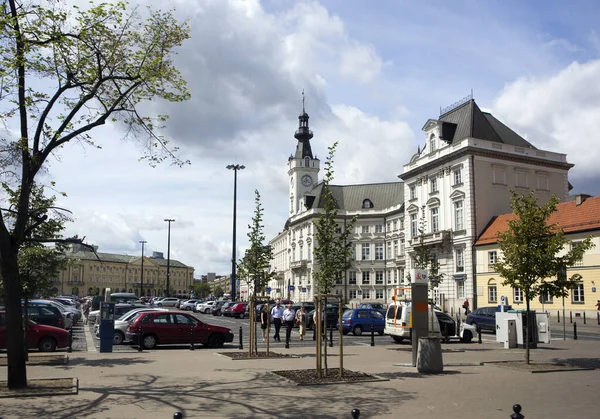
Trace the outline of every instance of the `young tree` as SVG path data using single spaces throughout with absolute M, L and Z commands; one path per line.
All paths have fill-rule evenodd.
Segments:
M 328 149 L 329 153 L 325 163 L 325 175 L 322 188 L 321 197 L 324 201 L 323 210 L 319 213 L 315 222 L 314 270 L 313 275 L 317 294 L 328 294 L 332 291 L 336 278 L 340 277 L 351 266 L 352 244 L 350 239 L 356 220 L 355 216 L 341 229 L 338 214 L 338 206 L 330 186 L 334 178 L 333 166 L 335 151 L 338 143 L 336 142 Z M 327 370 L 327 342 L 323 339 L 325 374 Z M 324 325 L 326 329 L 326 315 Z M 325 299 L 325 308 L 327 302 Z
M 223 296 L 224 295 L 224 291 L 221 286 L 216 286 L 213 291 L 213 293 L 214 297 L 218 298 Z
M 196 282 L 194 286 L 194 291 L 195 295 L 199 298 L 204 298 L 209 296 L 211 292 L 211 287 L 209 286 L 211 285 L 206 282 Z
M 519 195 L 511 190 L 511 205 L 515 218 L 508 221 L 508 230 L 498 234 L 500 248 L 502 256 L 495 266 L 496 271 L 504 278 L 503 284 L 522 290 L 526 304 L 527 320 L 525 328 L 526 332 L 526 363 L 530 362 L 529 336 L 530 332 L 530 301 L 542 292 L 549 292 L 555 295 L 560 295 L 564 290 L 565 285 L 564 281 L 554 281 L 553 278 L 566 266 L 572 266 L 577 261 L 581 260 L 586 250 L 590 249 L 593 245 L 590 238 L 585 239 L 578 246 L 565 251 L 568 243 L 561 228 L 555 224 L 548 224 L 549 217 L 555 212 L 559 199 L 553 195 L 546 204 L 539 206 L 537 198 L 532 191 L 529 195 Z M 564 255 L 559 256 L 562 251 Z
M 153 165 L 169 157 L 181 165 L 166 141 L 156 133 L 168 117 L 162 115 L 151 117 L 142 115 L 138 104 L 153 100 L 182 101 L 190 98 L 185 83 L 171 60 L 174 49 L 190 36 L 188 26 L 177 22 L 171 12 L 128 10 L 126 2 L 92 4 L 85 10 L 74 6 L 68 9 L 58 0 L 48 0 L 42 5 L 21 0 L 6 0 L 0 15 L 2 38 L 0 42 L 0 117 L 5 125 L 17 128 L 18 138 L 0 139 L 0 149 L 6 151 L 0 160 L 2 172 L 18 193 L 17 205 L 10 209 L 15 215 L 14 221 L 8 224 L 6 217 L 10 210 L 0 208 L 0 267 L 6 298 L 8 354 L 8 388 L 26 388 L 27 378 L 21 326 L 21 306 L 22 290 L 18 264 L 19 251 L 26 239 L 32 217 L 35 224 L 43 224 L 28 209 L 36 175 L 42 170 L 49 156 L 72 141 L 97 147 L 91 136 L 91 130 L 108 122 L 122 122 L 128 128 L 127 135 L 142 140 L 146 159 Z

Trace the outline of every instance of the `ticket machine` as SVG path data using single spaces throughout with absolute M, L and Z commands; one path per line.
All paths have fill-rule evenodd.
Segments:
M 112 352 L 113 341 L 114 333 L 114 312 L 115 304 L 108 302 L 102 302 L 100 308 L 99 339 L 100 337 L 100 352 Z

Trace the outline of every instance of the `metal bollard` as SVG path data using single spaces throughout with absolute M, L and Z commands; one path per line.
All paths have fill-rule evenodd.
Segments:
M 583 315 L 583 321 L 584 325 L 587 324 L 586 321 L 586 313 L 584 310 Z
M 139 326 L 138 329 L 138 352 L 142 352 L 142 333 L 141 326 Z
M 360 416 L 360 410 L 355 408 L 355 409 L 352 410 L 351 414 L 353 419 L 358 419 Z
M 241 325 L 239 328 L 239 349 L 242 350 L 243 348 L 243 330 Z
M 180 412 L 175 412 L 173 416 L 173 419 L 183 419 L 183 414 Z
M 72 328 L 70 329 L 69 330 L 69 344 L 67 352 L 70 353 L 72 352 L 73 336 L 73 332 Z
M 190 328 L 190 350 L 193 351 L 195 350 L 194 343 L 194 328 L 192 325 Z
M 558 324 L 559 322 L 560 324 L 560 311 L 557 311 Z
M 375 346 L 374 337 L 374 327 L 375 326 L 371 325 L 371 342 L 370 346 Z
M 330 332 L 329 347 L 333 347 L 333 324 L 330 328 Z
M 597 314 L 597 322 L 599 326 L 600 324 L 600 310 Z
M 572 312 L 571 310 L 569 314 L 570 314 L 569 318 L 570 316 L 570 323 L 573 323 L 573 319 Z
M 576 321 L 573 325 L 573 339 L 576 340 L 578 339 L 577 334 L 577 324 Z
M 478 344 L 482 344 L 481 328 L 482 327 L 478 324 L 476 329 L 478 334 Z
M 523 419 L 526 417 L 520 413 L 522 409 L 521 405 L 517 404 L 514 404 L 512 408 L 514 413 L 510 415 L 510 418 L 513 419 Z

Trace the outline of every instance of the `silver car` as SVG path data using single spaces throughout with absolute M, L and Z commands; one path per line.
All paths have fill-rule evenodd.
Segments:
M 163 307 L 175 307 L 177 303 L 179 300 L 178 298 L 168 297 L 156 302 L 155 305 L 160 308 Z
M 191 311 L 195 311 L 195 307 L 198 300 L 194 299 L 192 299 L 188 300 L 182 301 L 179 308 L 182 310 Z

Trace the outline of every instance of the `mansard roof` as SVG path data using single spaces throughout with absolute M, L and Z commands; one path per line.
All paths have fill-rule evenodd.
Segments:
M 382 183 L 351 185 L 344 186 L 336 185 L 330 185 L 338 209 L 348 211 L 359 211 L 368 209 L 375 210 L 381 210 L 403 204 L 404 200 L 404 182 L 390 182 L 388 183 Z M 323 192 L 323 183 L 319 183 L 310 193 L 318 198 L 314 200 L 312 208 L 323 208 L 325 203 Z M 363 201 L 368 200 L 373 204 L 370 208 L 363 208 Z

